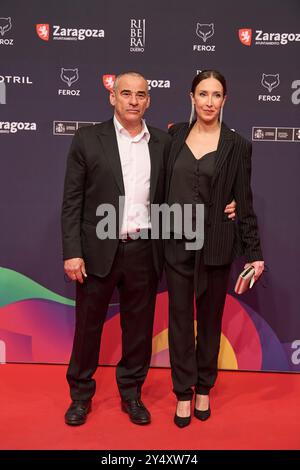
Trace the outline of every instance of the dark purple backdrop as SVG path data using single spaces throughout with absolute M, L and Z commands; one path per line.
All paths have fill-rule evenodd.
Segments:
M 64 282 L 61 254 L 60 212 L 66 157 L 72 136 L 53 135 L 53 121 L 103 121 L 111 117 L 112 111 L 102 79 L 105 74 L 116 74 L 124 70 L 138 70 L 151 80 L 170 81 L 170 87 L 151 89 L 152 104 L 146 116 L 148 123 L 166 130 L 168 123 L 187 120 L 190 113 L 189 86 L 198 69 L 215 68 L 224 73 L 228 83 L 228 97 L 223 118 L 229 126 L 251 140 L 253 127 L 258 127 L 266 138 L 266 127 L 300 129 L 299 108 L 300 95 L 299 38 L 300 1 L 296 0 L 279 1 L 275 0 L 240 2 L 234 0 L 202 2 L 197 0 L 175 2 L 171 0 L 147 2 L 143 1 L 107 2 L 97 0 L 29 1 L 1 0 L 0 18 L 11 17 L 11 30 L 0 32 L 0 80 L 7 85 L 6 104 L 0 104 L 0 122 L 35 122 L 38 131 L 19 130 L 15 133 L 0 133 L 1 168 L 0 173 L 1 201 L 0 266 L 22 273 L 63 296 L 74 297 L 73 286 Z M 294 141 L 253 140 L 253 180 L 254 202 L 259 222 L 265 260 L 269 271 L 251 294 L 244 295 L 243 300 L 268 323 L 291 357 L 291 343 L 300 338 L 299 291 L 300 280 L 299 257 L 300 134 L 291 130 Z M 104 38 L 87 38 L 83 40 L 53 40 L 53 25 L 69 28 L 104 29 Z M 144 52 L 130 52 L 130 19 L 145 19 L 145 37 Z M 267 33 L 291 33 L 287 44 L 256 44 L 257 29 Z M 70 87 L 60 79 L 61 68 L 79 68 L 79 79 Z M 196 33 L 197 23 L 214 25 L 214 34 L 204 42 Z M 279 84 L 270 91 L 261 84 L 262 74 L 279 75 Z M 239 40 L 238 31 L 243 28 L 252 29 L 252 43 L 248 47 Z M 36 24 L 50 24 L 50 39 L 43 41 L 36 32 Z M 59 96 L 58 89 L 80 90 L 80 96 Z M 33 84 L 11 83 L 7 76 L 24 77 Z M 299 362 L 290 363 L 286 370 L 300 370 Z M 206 46 L 208 50 L 193 51 L 193 45 Z M 233 280 L 242 264 L 237 263 L 232 273 Z

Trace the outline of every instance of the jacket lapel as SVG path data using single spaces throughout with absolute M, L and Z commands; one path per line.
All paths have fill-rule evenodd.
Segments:
M 122 172 L 121 162 L 118 148 L 117 139 L 113 122 L 113 119 L 104 124 L 107 124 L 97 131 L 97 134 L 101 142 L 104 155 L 106 156 L 108 162 L 111 167 L 112 171 L 121 194 L 121 196 L 125 194 L 124 184 Z
M 222 124 L 220 136 L 218 144 L 216 156 L 216 160 L 214 172 L 212 180 L 212 187 L 215 181 L 233 146 L 233 135 L 231 130 L 224 124 Z
M 189 128 L 188 124 L 186 124 L 179 130 L 177 134 L 173 139 L 172 145 L 170 153 L 169 162 L 170 168 L 173 168 L 175 162 L 177 157 L 183 146 L 191 128 Z
M 190 131 L 191 127 L 189 129 L 189 126 L 187 122 L 178 132 L 173 138 L 171 147 L 170 151 L 170 155 L 168 161 L 167 175 L 166 188 L 166 197 L 168 198 L 169 191 L 172 174 L 176 159 L 180 152 Z

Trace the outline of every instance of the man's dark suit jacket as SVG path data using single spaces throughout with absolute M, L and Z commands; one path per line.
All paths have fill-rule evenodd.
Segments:
M 125 196 L 121 164 L 114 125 L 112 119 L 97 125 L 80 128 L 74 136 L 68 157 L 63 199 L 62 218 L 63 259 L 67 259 L 79 257 L 84 259 L 87 272 L 102 277 L 106 276 L 110 271 L 115 257 L 119 242 L 118 238 L 100 240 L 96 235 L 96 226 L 100 219 L 96 214 L 97 207 L 101 204 L 110 204 L 116 208 L 116 218 L 117 238 L 119 231 L 119 196 Z M 155 128 L 147 126 L 150 133 L 149 149 L 151 164 L 150 189 L 150 204 L 160 204 L 164 203 L 166 165 L 169 152 L 170 138 L 167 133 Z M 156 273 L 160 276 L 163 265 L 163 249 L 161 240 L 152 240 L 153 256 Z
M 204 244 L 204 264 L 209 265 L 222 265 L 231 263 L 235 257 L 244 254 L 248 262 L 263 260 L 258 232 L 257 221 L 252 204 L 252 193 L 250 184 L 251 176 L 251 159 L 252 147 L 251 143 L 237 133 L 230 130 L 226 125 L 222 124 L 220 137 L 217 150 L 214 174 L 213 174 L 208 211 L 208 216 L 204 232 L 205 237 Z M 188 135 L 191 128 L 188 123 L 180 123 L 171 127 L 169 131 L 173 138 L 167 169 L 166 200 L 168 196 L 172 173 L 176 159 Z M 231 221 L 224 212 L 225 207 L 234 198 L 237 203 L 237 210 L 238 222 Z

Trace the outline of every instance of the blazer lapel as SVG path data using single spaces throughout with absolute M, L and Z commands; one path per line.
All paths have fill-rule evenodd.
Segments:
M 216 160 L 214 172 L 212 180 L 212 185 L 214 184 L 217 177 L 231 150 L 233 146 L 233 138 L 232 131 L 224 124 L 222 124 L 220 136 L 218 144 L 216 156 Z
M 176 159 L 185 142 L 186 139 L 190 131 L 190 129 L 186 123 L 180 130 L 179 130 L 177 134 L 173 139 L 173 140 L 170 153 L 169 164 L 172 169 L 173 167 Z
M 173 137 L 172 142 L 169 159 L 168 160 L 167 176 L 166 187 L 166 197 L 168 198 L 169 191 L 172 174 L 174 166 L 176 159 L 180 152 L 190 131 L 192 126 L 190 128 L 187 122 L 178 132 L 176 136 Z
M 97 133 L 102 145 L 103 151 L 106 158 L 111 167 L 113 173 L 117 184 L 120 191 L 121 195 L 125 195 L 124 183 L 123 179 L 121 163 L 118 147 L 117 140 L 113 120 L 111 120 L 106 123 L 107 125 L 102 127 Z

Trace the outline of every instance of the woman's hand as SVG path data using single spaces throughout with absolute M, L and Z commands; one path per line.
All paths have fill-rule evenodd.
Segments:
M 253 266 L 255 270 L 254 279 L 254 281 L 257 281 L 263 272 L 264 270 L 264 261 L 253 261 L 253 262 L 245 264 L 244 269 L 249 268 L 247 267 Z

